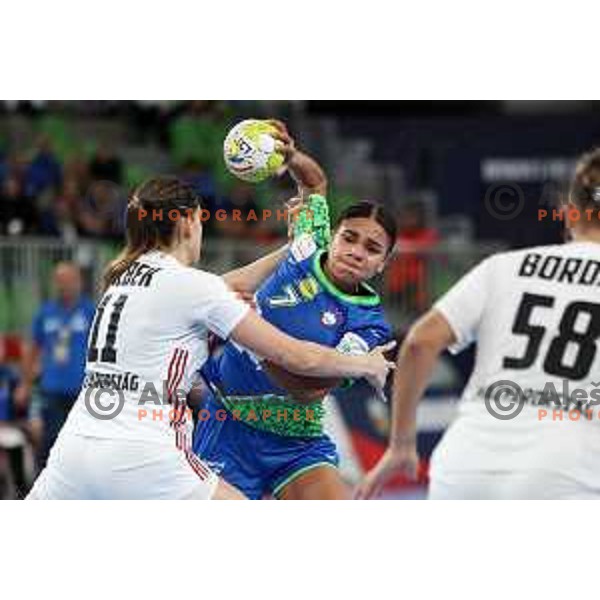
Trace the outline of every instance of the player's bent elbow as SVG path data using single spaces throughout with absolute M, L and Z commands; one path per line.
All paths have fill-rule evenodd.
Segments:
M 403 344 L 403 352 L 408 355 L 414 358 L 417 358 L 426 354 L 438 352 L 442 349 L 442 345 L 432 336 L 426 331 L 415 328 L 409 332 L 409 333 Z
M 454 341 L 452 331 L 443 316 L 435 311 L 430 311 L 415 324 L 410 330 L 403 344 L 404 351 L 415 357 L 427 353 L 439 353 Z

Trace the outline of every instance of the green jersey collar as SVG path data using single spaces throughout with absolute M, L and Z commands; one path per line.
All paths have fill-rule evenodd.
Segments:
M 313 267 L 314 273 L 318 281 L 325 290 L 335 297 L 342 301 L 355 305 L 372 307 L 380 305 L 380 298 L 376 291 L 365 283 L 361 283 L 360 286 L 366 293 L 366 295 L 353 295 L 345 293 L 333 284 L 323 270 L 321 263 L 322 258 L 326 253 L 325 249 L 315 253 L 313 261 Z

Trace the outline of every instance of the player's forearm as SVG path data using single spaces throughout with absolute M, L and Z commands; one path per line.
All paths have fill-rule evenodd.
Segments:
M 230 288 L 236 291 L 255 292 L 265 279 L 270 276 L 278 264 L 285 256 L 288 246 L 286 245 L 281 248 L 245 266 L 231 271 L 224 274 L 223 278 Z
M 287 364 L 281 365 L 293 372 L 310 377 L 325 378 L 359 378 L 371 375 L 368 361 L 366 356 L 352 356 L 343 354 L 333 349 L 327 348 L 311 342 L 296 342 L 302 346 L 298 351 L 292 351 L 288 356 Z
M 290 174 L 297 184 L 300 194 L 304 196 L 315 193 L 323 195 L 327 195 L 327 178 L 323 170 L 317 162 L 311 156 L 296 150 L 288 162 L 288 169 Z
M 414 443 L 416 436 L 416 417 L 418 403 L 423 395 L 436 363 L 439 353 L 436 347 L 428 344 L 417 338 L 411 338 L 410 334 L 401 347 L 393 382 L 392 401 L 392 423 L 389 443 L 390 447 L 397 447 L 407 443 Z
M 416 436 L 416 421 L 417 405 L 424 393 L 441 352 L 456 341 L 454 333 L 444 316 L 437 309 L 432 309 L 412 327 L 403 343 L 398 356 L 396 369 L 394 377 L 392 397 L 392 425 L 389 445 L 393 448 L 408 443 L 413 443 Z
M 311 342 L 298 340 L 280 331 L 253 311 L 248 311 L 245 316 L 230 334 L 231 339 L 252 351 L 262 360 L 268 360 L 295 374 L 318 377 L 380 378 L 382 373 L 382 359 L 371 355 L 355 356 L 345 355 L 332 349 Z

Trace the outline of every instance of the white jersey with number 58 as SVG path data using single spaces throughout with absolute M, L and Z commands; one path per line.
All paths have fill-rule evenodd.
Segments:
M 600 488 L 600 472 L 592 455 L 600 449 L 600 245 L 589 241 L 537 247 L 497 254 L 483 261 L 454 286 L 435 306 L 448 322 L 458 341 L 450 351 L 456 352 L 477 341 L 475 368 L 463 395 L 458 418 L 436 451 L 433 462 L 433 470 L 443 465 L 444 472 L 485 470 L 492 472 L 545 468 L 563 473 Z M 590 418 L 586 418 L 571 409 L 584 404 Z M 550 405 L 544 399 L 553 399 Z

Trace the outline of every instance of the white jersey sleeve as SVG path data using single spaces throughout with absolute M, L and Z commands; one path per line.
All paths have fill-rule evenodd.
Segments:
M 454 354 L 463 350 L 477 339 L 477 332 L 486 305 L 490 287 L 490 274 L 493 257 L 490 257 L 475 267 L 461 279 L 435 304 L 434 308 L 442 314 L 448 323 L 456 338 L 456 342 L 448 350 Z
M 223 339 L 228 338 L 231 332 L 241 321 L 246 315 L 250 307 L 236 296 L 221 277 L 204 272 L 195 272 L 194 282 L 188 298 L 192 304 L 192 317 L 200 323 L 204 323 L 208 329 Z M 210 295 L 206 294 L 206 289 L 210 289 Z

